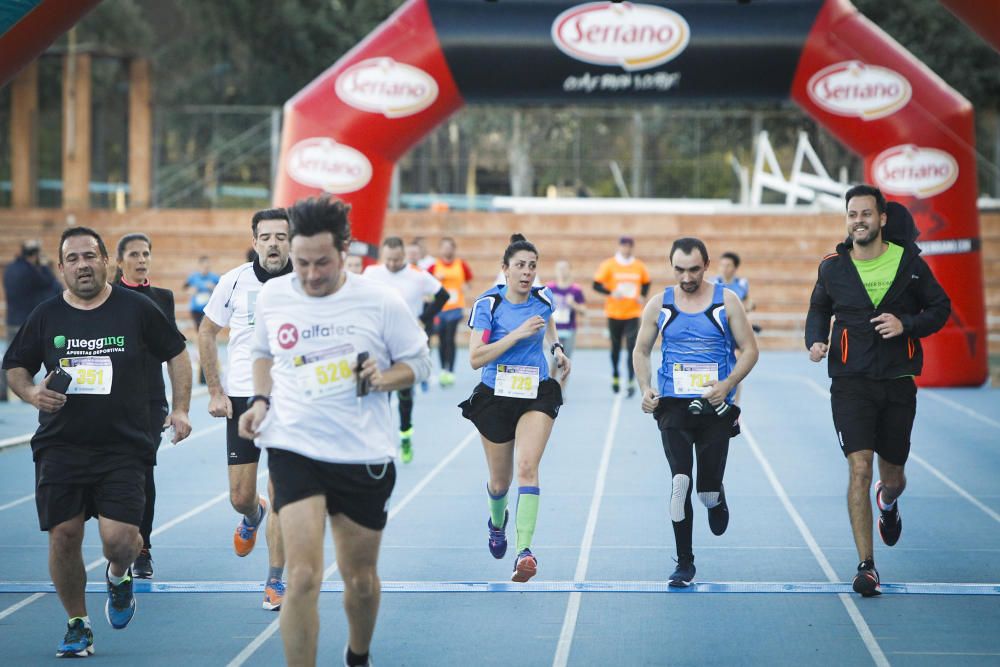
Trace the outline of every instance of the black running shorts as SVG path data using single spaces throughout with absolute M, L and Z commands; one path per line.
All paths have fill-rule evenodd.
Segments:
M 660 397 L 653 415 L 661 432 L 666 433 L 670 430 L 688 430 L 690 439 L 695 442 L 719 442 L 726 441 L 740 433 L 739 416 L 742 410 L 733 404 L 722 417 L 712 410 L 696 416 L 689 412 L 688 407 L 693 399 L 672 397 Z
M 377 464 L 347 464 L 318 461 L 287 450 L 268 448 L 268 468 L 274 488 L 273 507 L 278 513 L 284 505 L 318 495 L 325 496 L 327 511 L 331 516 L 342 513 L 355 522 L 371 530 L 382 531 L 387 521 L 387 510 L 390 496 L 395 485 L 396 471 L 393 463 Z
M 896 465 L 903 465 L 907 461 L 910 449 L 910 437 L 915 416 L 917 388 L 912 376 L 887 380 L 877 380 L 856 376 L 833 377 L 831 384 L 831 403 L 833 419 L 839 442 L 845 456 L 854 452 L 868 450 L 875 451 L 883 460 Z
M 462 410 L 462 415 L 473 423 L 482 436 L 495 443 L 504 443 L 512 441 L 515 437 L 516 426 L 521 416 L 530 411 L 539 411 L 555 419 L 563 402 L 560 384 L 552 378 L 547 378 L 539 384 L 537 396 L 533 399 L 514 398 L 494 395 L 493 389 L 482 383 L 476 386 L 471 396 L 458 405 Z
M 94 458 L 92 464 L 82 465 L 78 462 L 71 462 L 60 456 L 58 450 L 43 451 L 35 464 L 36 491 L 35 496 L 40 529 L 46 531 L 84 512 L 84 519 L 99 516 L 137 526 L 141 524 L 145 507 L 146 463 L 139 457 Z
M 238 433 L 239 418 L 246 412 L 247 408 L 248 397 L 229 397 L 231 402 L 233 415 L 231 419 L 227 419 L 227 457 L 229 465 L 255 464 L 259 462 L 261 450 L 256 447 L 253 441 L 241 437 Z

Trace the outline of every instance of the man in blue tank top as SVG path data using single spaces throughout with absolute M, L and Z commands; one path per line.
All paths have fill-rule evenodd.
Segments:
M 730 438 L 739 433 L 738 417 L 741 410 L 731 402 L 741 380 L 748 374 L 758 359 L 757 343 L 738 294 L 704 279 L 710 261 L 703 241 L 691 237 L 675 240 L 668 257 L 677 283 L 656 294 L 645 306 L 633 358 L 636 374 L 642 394 L 642 410 L 655 416 L 672 477 L 669 511 L 676 541 L 677 567 L 669 579 L 672 587 L 688 587 L 694 579 L 692 483 L 695 451 L 697 455 L 696 489 L 699 498 L 708 509 L 709 526 L 715 535 L 724 534 L 730 518 L 723 483 Z M 655 388 L 651 383 L 650 354 L 657 337 L 662 337 L 662 363 L 658 370 Z

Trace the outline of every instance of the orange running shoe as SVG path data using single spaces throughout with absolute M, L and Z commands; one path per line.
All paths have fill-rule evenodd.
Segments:
M 526 548 L 521 551 L 516 558 L 514 570 L 511 578 L 512 582 L 525 583 L 537 573 L 537 560 L 529 549 Z
M 271 580 L 266 585 L 264 591 L 264 599 L 262 605 L 263 609 L 271 611 L 279 611 L 282 603 L 285 592 L 285 584 L 279 580 Z
M 254 548 L 258 530 L 263 524 L 268 511 L 268 506 L 267 502 L 264 498 L 260 498 L 261 518 L 257 526 L 250 526 L 246 523 L 245 516 L 239 523 L 234 533 L 233 542 L 235 552 L 237 556 L 244 557 L 250 554 Z

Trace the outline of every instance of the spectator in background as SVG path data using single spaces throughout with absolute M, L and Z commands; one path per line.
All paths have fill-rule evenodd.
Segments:
M 421 247 L 414 240 L 405 245 L 405 257 L 407 265 L 411 266 L 415 268 L 420 268 L 420 262 L 422 255 Z
M 190 296 L 190 311 L 196 331 L 199 327 L 204 316 L 204 309 L 220 279 L 220 275 L 213 273 L 210 269 L 210 258 L 202 255 L 199 259 L 199 271 L 190 274 L 186 281 L 184 286 Z
M 6 297 L 6 341 L 8 346 L 30 314 L 41 302 L 62 292 L 62 286 L 51 269 L 51 262 L 42 257 L 39 240 L 27 240 L 22 245 L 20 254 L 6 267 L 3 277 L 4 290 Z M 6 401 L 8 396 L 6 374 L 0 374 L 0 401 Z

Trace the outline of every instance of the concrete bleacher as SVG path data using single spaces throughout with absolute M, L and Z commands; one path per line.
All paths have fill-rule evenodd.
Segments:
M 601 310 L 602 296 L 590 290 L 591 278 L 600 261 L 614 253 L 620 235 L 636 238 L 636 255 L 645 261 L 652 274 L 654 289 L 673 281 L 665 258 L 671 242 L 679 236 L 698 236 L 705 241 L 713 258 L 730 249 L 743 258 L 740 274 L 750 280 L 751 296 L 757 307 L 751 318 L 763 328 L 760 345 L 768 349 L 800 349 L 803 324 L 817 263 L 843 237 L 843 218 L 836 214 L 702 215 L 686 214 L 640 215 L 530 215 L 508 213 L 403 211 L 387 213 L 384 233 L 405 237 L 423 236 L 432 255 L 442 235 L 456 238 L 459 255 L 469 263 L 475 275 L 470 297 L 484 290 L 496 276 L 510 233 L 523 232 L 541 251 L 541 279 L 551 279 L 554 261 L 570 259 L 576 280 L 583 288 L 589 302 L 578 344 L 585 346 L 606 346 L 605 321 Z M 108 211 L 66 211 L 55 209 L 0 210 L 0 265 L 16 255 L 22 239 L 41 237 L 45 251 L 55 259 L 59 235 L 68 223 L 95 227 L 104 237 L 112 254 L 118 238 L 128 232 L 143 231 L 152 237 L 154 245 L 153 283 L 176 291 L 178 318 L 189 335 L 193 335 L 182 286 L 201 255 L 211 255 L 213 269 L 220 274 L 244 261 L 251 242 L 249 222 L 252 210 L 150 210 L 120 214 Z M 981 214 L 985 286 L 991 354 L 1000 354 L 1000 212 Z

